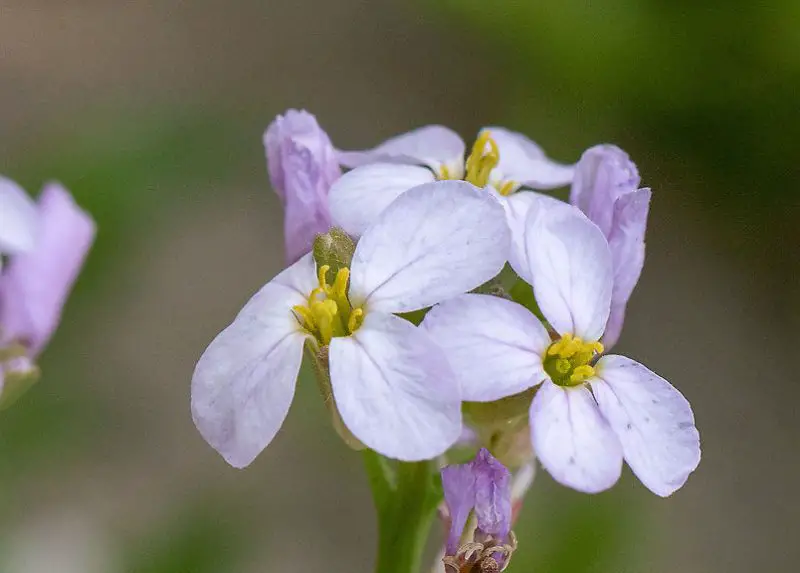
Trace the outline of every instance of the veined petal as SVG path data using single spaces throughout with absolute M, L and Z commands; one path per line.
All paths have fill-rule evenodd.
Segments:
M 526 224 L 525 242 L 528 266 L 537 303 L 550 324 L 561 334 L 570 333 L 590 341 L 598 341 L 604 330 L 609 314 L 613 281 L 611 256 L 608 244 L 600 229 L 573 206 L 563 204 L 556 207 L 530 210 Z
M 665 498 L 681 487 L 698 465 L 701 457 L 699 435 L 694 423 L 694 416 L 689 403 L 682 394 L 665 380 L 642 365 L 623 356 L 607 355 L 600 359 L 596 367 L 597 377 L 590 382 L 602 413 L 621 442 L 625 459 L 633 471 L 646 487 L 658 495 Z
M 465 145 L 460 136 L 449 128 L 439 125 L 429 125 L 391 138 L 370 150 L 360 151 L 338 151 L 339 164 L 352 168 L 367 164 L 380 162 L 419 165 L 425 165 L 438 172 L 441 166 L 445 165 L 451 168 L 459 166 L 463 172 Z
M 532 313 L 519 304 L 495 296 L 475 294 L 465 294 L 434 306 L 427 314 L 421 325 L 444 351 L 460 379 L 463 400 L 484 402 L 492 401 L 521 392 L 541 382 L 546 377 L 542 365 L 542 357 L 551 341 L 546 329 Z
M 574 489 L 587 493 L 596 493 L 607 489 L 614 485 L 620 477 L 622 464 L 622 450 L 617 437 L 601 415 L 589 389 L 583 385 L 569 388 L 558 387 L 548 380 L 544 382 L 537 392 L 531 404 L 531 432 L 533 448 L 545 469 L 559 482 Z
M 614 281 L 609 319 L 602 341 L 608 351 L 617 341 L 621 332 L 627 303 L 640 276 L 643 267 L 645 255 L 645 243 L 644 239 L 651 195 L 650 189 L 644 188 L 619 197 L 614 206 L 614 214 L 609 241 L 614 272 Z
M 290 407 L 302 358 L 305 335 L 291 310 L 294 305 L 304 304 L 310 288 L 302 292 L 296 287 L 313 287 L 316 283 L 313 260 L 309 254 L 271 281 L 250 299 L 231 324 L 214 339 L 199 360 L 192 379 L 191 406 L 193 419 L 203 438 L 235 468 L 246 467 L 271 442 L 283 423 Z
M 511 503 L 511 475 L 508 469 L 491 455 L 486 448 L 481 448 L 472 463 L 475 480 L 475 511 L 478 530 L 485 534 L 494 536 L 497 540 L 505 540 L 511 529 L 512 512 Z
M 0 176 L 0 253 L 10 254 L 33 249 L 38 231 L 38 213 L 34 202 L 21 187 L 9 179 Z
M 31 249 L 13 256 L 9 265 L 0 279 L 0 320 L 5 337 L 24 341 L 34 356 L 43 348 L 57 326 L 68 294 L 78 275 L 95 235 L 95 224 L 89 215 L 77 206 L 68 191 L 58 184 L 53 183 L 46 186 L 38 200 L 38 233 L 35 246 Z
M 528 214 L 531 208 L 544 209 L 555 206 L 564 205 L 561 201 L 549 196 L 532 191 L 519 191 L 507 196 L 503 196 L 491 190 L 505 208 L 507 221 L 511 234 L 511 247 L 508 261 L 513 270 L 524 280 L 530 284 L 532 280 L 527 263 L 525 241 L 525 226 Z
M 489 131 L 497 144 L 499 152 L 499 162 L 496 169 L 500 177 L 515 181 L 525 186 L 537 189 L 551 189 L 561 187 L 570 183 L 573 177 L 575 166 L 558 163 L 548 158 L 542 148 L 524 135 L 499 127 L 487 127 L 480 131 Z
M 585 151 L 578 162 L 570 194 L 570 203 L 582 210 L 601 230 L 608 237 L 611 232 L 616 200 L 620 197 L 637 189 L 640 181 L 636 166 L 622 149 L 613 145 L 597 145 Z
M 356 247 L 351 268 L 350 298 L 354 305 L 385 312 L 406 312 L 420 309 L 476 288 L 499 273 L 506 261 L 510 243 L 510 234 L 502 207 L 492 196 L 463 181 L 442 181 L 414 187 L 396 199 L 364 234 Z
M 334 225 L 340 227 L 353 237 L 360 237 L 366 230 L 395 199 L 409 189 L 436 180 L 433 174 L 428 168 L 412 165 L 401 165 L 386 163 L 377 163 L 359 167 L 345 174 L 332 186 L 329 196 L 331 217 Z
M 455 555 L 460 544 L 460 540 L 470 514 L 475 504 L 475 477 L 471 463 L 448 465 L 440 470 L 445 501 L 450 515 L 450 529 L 446 543 L 446 555 Z
M 458 382 L 444 354 L 425 331 L 398 317 L 378 312 L 368 312 L 360 328 L 350 336 L 333 338 L 330 345 L 330 364 L 332 388 L 335 401 L 345 425 L 365 445 L 386 456 L 405 461 L 415 461 L 433 458 L 443 453 L 458 439 L 461 431 L 461 398 Z

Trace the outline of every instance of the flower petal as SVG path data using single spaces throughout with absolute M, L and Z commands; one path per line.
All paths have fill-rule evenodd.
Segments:
M 449 128 L 439 125 L 429 125 L 391 138 L 370 150 L 362 151 L 339 151 L 338 155 L 340 164 L 352 168 L 371 163 L 382 162 L 418 165 L 425 165 L 438 172 L 441 166 L 446 165 L 448 169 L 461 168 L 452 176 L 460 176 L 463 169 L 465 146 L 460 136 Z
M 285 211 L 284 231 L 287 262 L 292 263 L 311 250 L 316 235 L 327 231 L 330 227 L 330 216 L 328 206 L 328 191 L 341 174 L 334 149 L 327 134 L 319 126 L 314 116 L 304 111 L 290 110 L 283 116 L 278 116 L 270 125 L 264 136 L 264 141 L 272 186 L 283 202 Z
M 271 281 L 250 299 L 231 324 L 214 339 L 199 360 L 192 379 L 191 402 L 193 420 L 204 439 L 234 467 L 241 468 L 249 465 L 272 440 L 284 421 L 292 401 L 306 338 L 291 310 L 292 306 L 304 303 L 308 292 L 317 284 L 311 255 L 307 255 Z
M 445 501 L 450 515 L 450 529 L 446 543 L 446 554 L 451 556 L 456 554 L 460 544 L 460 540 L 470 514 L 475 504 L 475 477 L 471 463 L 449 465 L 440 470 Z
M 45 187 L 38 201 L 38 235 L 34 249 L 14 255 L 0 280 L 0 320 L 5 337 L 24 341 L 34 356 L 42 349 L 58 325 L 65 301 L 76 279 L 95 236 L 95 225 L 91 217 L 77 206 L 68 191 L 58 184 L 50 184 Z
M 512 511 L 511 504 L 511 475 L 508 469 L 491 455 L 486 448 L 481 448 L 472 463 L 473 471 L 475 478 L 475 511 L 478 530 L 499 540 L 505 540 L 511 528 Z
M 481 132 L 488 130 L 497 144 L 499 152 L 499 162 L 496 168 L 497 174 L 493 173 L 493 177 L 516 181 L 522 185 L 536 189 L 551 189 L 565 186 L 572 181 L 575 167 L 571 165 L 565 165 L 549 159 L 545 154 L 541 147 L 524 135 L 499 127 L 486 127 Z
M 498 274 L 506 260 L 510 243 L 510 234 L 502 207 L 492 196 L 463 181 L 442 181 L 422 185 L 409 190 L 392 203 L 364 234 L 356 247 L 351 268 L 350 298 L 355 306 L 368 305 L 368 309 L 386 312 L 406 312 L 420 309 L 476 288 Z
M 562 204 L 557 207 L 531 209 L 526 222 L 525 242 L 528 266 L 536 299 L 543 314 L 554 328 L 561 334 L 570 333 L 591 341 L 599 340 L 608 319 L 613 282 L 611 255 L 608 244 L 600 229 L 590 221 L 576 208 L 566 204 Z
M 415 461 L 433 458 L 443 453 L 458 439 L 461 431 L 461 400 L 458 382 L 443 353 L 425 331 L 397 316 L 370 311 L 359 329 L 351 336 L 334 338 L 330 345 L 330 364 L 332 388 L 335 401 L 345 425 L 365 445 L 386 456 L 405 461 Z
M 622 453 L 618 439 L 602 416 L 588 388 L 582 385 L 570 388 L 558 387 L 548 380 L 538 390 L 531 404 L 531 432 L 533 447 L 543 466 L 558 482 L 582 492 L 595 493 L 608 489 L 616 483 L 621 473 Z
M 462 390 L 462 398 L 467 401 L 489 402 L 519 393 L 541 382 L 545 377 L 542 365 L 542 357 L 550 343 L 550 338 L 545 328 L 533 314 L 521 305 L 495 296 L 475 294 L 465 294 L 434 306 L 427 314 L 421 325 L 444 351 L 459 377 Z
M 343 175 L 331 188 L 329 197 L 331 217 L 334 225 L 340 227 L 353 237 L 360 237 L 366 230 L 395 199 L 409 189 L 435 180 L 433 173 L 427 168 L 419 166 L 378 163 L 359 167 Z
M 585 151 L 578 162 L 570 194 L 570 203 L 582 210 L 601 230 L 608 237 L 611 231 L 616 199 L 637 189 L 640 182 L 640 178 L 636 166 L 622 149 L 613 145 L 597 145 Z
M 0 176 L 0 253 L 10 254 L 32 249 L 35 243 L 38 230 L 38 216 L 36 207 L 34 202 L 21 187 L 9 179 Z
M 701 457 L 699 435 L 694 423 L 694 416 L 690 405 L 683 395 L 665 380 L 642 365 L 623 356 L 606 355 L 597 363 L 597 378 L 590 382 L 603 416 L 607 419 L 622 445 L 625 459 L 633 471 L 646 487 L 661 497 L 668 496 L 681 487 L 698 465 Z
M 531 208 L 545 209 L 553 206 L 564 205 L 561 201 L 549 196 L 531 191 L 518 191 L 506 197 L 495 192 L 495 195 L 504 207 L 509 228 L 511 232 L 511 247 L 508 261 L 513 270 L 524 280 L 530 284 L 532 280 L 527 265 L 525 241 L 525 226 L 528 214 Z
M 603 338 L 607 351 L 617 342 L 622 328 L 627 303 L 639 279 L 643 267 L 645 255 L 645 244 L 644 239 L 651 195 L 650 189 L 644 188 L 619 197 L 614 206 L 614 217 L 609 241 L 614 271 L 614 281 L 609 319 Z

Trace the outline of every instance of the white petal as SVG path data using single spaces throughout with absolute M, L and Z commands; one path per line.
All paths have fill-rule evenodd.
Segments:
M 418 166 L 378 163 L 359 167 L 345 174 L 332 185 L 329 194 L 329 201 L 331 216 L 334 226 L 340 227 L 353 237 L 359 237 L 399 195 L 412 188 L 435 180 L 433 173 L 427 168 Z
M 499 162 L 496 169 L 500 177 L 515 181 L 525 186 L 537 189 L 551 189 L 564 186 L 571 183 L 575 169 L 574 165 L 565 165 L 549 159 L 540 146 L 522 134 L 498 127 L 488 127 L 483 130 L 488 130 L 497 144 L 499 152 Z
M 569 388 L 559 387 L 547 380 L 539 388 L 533 400 L 530 411 L 531 432 L 533 448 L 545 469 L 560 483 L 582 492 L 595 493 L 608 489 L 616 483 L 621 473 L 622 461 L 622 450 L 616 436 L 601 415 L 591 393 L 585 385 Z
M 0 253 L 10 254 L 30 250 L 35 245 L 38 229 L 38 219 L 36 203 L 16 183 L 0 176 Z
M 425 165 L 437 172 L 442 164 L 450 166 L 461 165 L 463 170 L 465 147 L 464 143 L 458 134 L 446 127 L 439 125 L 429 125 L 391 138 L 371 150 L 361 151 L 338 151 L 339 163 L 348 167 L 356 167 L 370 163 L 383 162 Z
M 509 228 L 511 232 L 511 247 L 508 261 L 513 270 L 524 280 L 530 284 L 532 280 L 527 264 L 525 246 L 525 225 L 528 214 L 532 206 L 543 209 L 564 203 L 552 197 L 531 191 L 519 191 L 505 197 L 496 193 L 495 195 L 504 207 Z
M 518 304 L 495 296 L 475 294 L 465 294 L 437 305 L 425 316 L 422 326 L 445 352 L 461 383 L 463 399 L 467 401 L 492 401 L 521 392 L 541 382 L 545 377 L 542 365 L 542 357 L 551 341 L 547 332 L 540 322 L 529 310 Z
M 603 333 L 609 314 L 613 282 L 613 274 L 610 250 L 606 239 L 598 227 L 576 208 L 565 203 L 555 207 L 549 206 L 545 209 L 531 209 L 526 222 L 525 242 L 528 266 L 537 303 L 550 324 L 561 334 L 570 333 L 591 341 L 597 341 Z
M 352 336 L 333 338 L 330 347 L 330 363 L 333 394 L 342 419 L 349 430 L 367 446 L 386 456 L 406 461 L 429 459 L 442 454 L 457 440 L 461 432 L 460 392 L 458 382 L 443 353 L 425 331 L 396 316 L 374 312 L 367 314 L 361 327 Z
M 592 380 L 591 385 L 601 411 L 617 435 L 622 445 L 625 459 L 633 471 L 646 487 L 660 496 L 668 496 L 683 485 L 691 472 L 695 470 L 700 460 L 699 434 L 694 424 L 694 418 L 690 405 L 683 395 L 665 380 L 637 362 L 622 356 L 609 355 L 602 358 L 597 365 L 597 379 Z
M 497 275 L 506 261 L 510 243 L 510 236 L 503 209 L 493 196 L 463 181 L 442 181 L 418 186 L 403 194 L 386 209 L 375 224 L 366 231 L 357 245 L 352 262 L 349 296 L 355 306 L 367 305 L 369 309 L 387 312 L 403 312 L 421 309 L 475 288 Z
M 306 256 L 266 285 L 250 299 L 231 324 L 214 339 L 199 360 L 192 379 L 191 402 L 193 420 L 203 437 L 234 467 L 246 467 L 269 444 L 283 423 L 293 398 L 297 375 L 301 364 L 305 336 L 291 310 L 292 306 L 305 303 L 308 290 L 303 294 L 299 289 L 315 284 L 313 261 L 310 256 Z

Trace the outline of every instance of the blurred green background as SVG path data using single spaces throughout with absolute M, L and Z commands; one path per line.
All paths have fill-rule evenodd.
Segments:
M 44 379 L 0 420 L 0 573 L 165 573 L 371 571 L 375 535 L 371 502 L 358 456 L 345 449 L 330 428 L 313 382 L 304 379 L 284 430 L 247 471 L 232 470 L 201 440 L 190 419 L 188 393 L 193 364 L 207 344 L 255 290 L 279 270 L 282 260 L 280 206 L 268 186 L 260 134 L 274 116 L 290 106 L 312 110 L 340 148 L 368 147 L 398 132 L 432 122 L 453 126 L 469 140 L 481 125 L 499 124 L 527 133 L 557 159 L 572 163 L 587 146 L 610 141 L 629 151 L 654 194 L 645 271 L 633 298 L 619 350 L 668 377 L 694 404 L 705 458 L 686 486 L 667 501 L 654 497 L 627 472 L 615 490 L 594 497 L 572 493 L 540 471 L 517 531 L 521 547 L 509 571 L 547 573 L 796 572 L 800 549 L 795 539 L 800 523 L 800 474 L 797 366 L 791 361 L 800 329 L 800 161 L 800 112 L 800 2 L 785 0 L 770 3 L 607 0 L 603 3 L 499 0 L 221 2 L 61 0 L 0 0 L 0 171 L 34 191 L 48 178 L 62 180 L 99 222 L 98 240 L 43 362 Z

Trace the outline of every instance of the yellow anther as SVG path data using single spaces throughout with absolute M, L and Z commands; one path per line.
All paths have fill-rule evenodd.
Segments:
M 570 376 L 570 381 L 575 384 L 581 383 L 594 376 L 595 372 L 594 368 L 588 365 L 582 365 L 575 368 Z
M 330 269 L 330 265 L 322 265 L 318 270 L 318 278 L 319 284 L 321 289 L 327 290 L 327 274 Z
M 348 321 L 348 333 L 352 334 L 354 332 L 360 327 L 363 322 L 364 318 L 364 311 L 360 308 L 355 308 L 352 312 Z
M 300 320 L 301 324 L 305 329 L 309 330 L 313 330 L 315 327 L 315 323 L 313 315 L 311 311 L 308 307 L 300 305 L 292 306 L 292 310 L 293 310 Z
M 348 280 L 350 272 L 347 267 L 343 267 L 338 270 L 334 283 L 331 288 L 331 293 L 335 298 L 346 300 Z
M 451 174 L 450 169 L 446 165 L 442 164 L 439 169 L 438 174 L 438 180 L 448 180 L 456 178 Z
M 319 286 L 310 292 L 306 305 L 293 306 L 292 310 L 301 326 L 323 346 L 328 345 L 333 337 L 342 336 L 347 336 L 359 327 L 363 321 L 363 310 L 359 309 L 353 311 L 347 295 L 350 271 L 345 266 L 339 269 L 332 284 L 328 284 L 329 265 L 321 265 L 318 270 L 318 278 Z
M 466 173 L 465 180 L 478 187 L 483 187 L 488 183 L 491 171 L 496 167 L 499 161 L 499 151 L 496 143 L 488 130 L 484 130 L 476 140 L 471 152 L 466 162 Z M 487 144 L 489 147 L 488 153 L 486 150 Z
M 503 196 L 507 196 L 514 192 L 518 187 L 518 183 L 510 180 L 506 180 L 500 186 L 497 190 L 499 194 Z
M 590 364 L 596 355 L 603 351 L 603 346 L 598 342 L 585 342 L 580 338 L 567 333 L 549 346 L 543 357 L 543 365 L 545 370 L 555 384 L 563 386 L 573 386 L 584 382 L 595 375 L 595 370 Z

